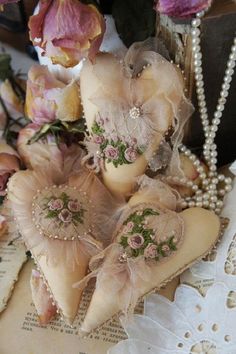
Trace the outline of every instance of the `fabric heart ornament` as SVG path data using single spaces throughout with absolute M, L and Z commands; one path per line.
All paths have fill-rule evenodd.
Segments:
M 140 44 L 134 44 L 128 51 L 122 62 L 108 53 L 98 54 L 95 65 L 87 61 L 83 67 L 80 78 L 81 90 L 81 98 L 87 123 L 89 134 L 85 143 L 88 153 L 86 158 L 89 162 L 92 156 L 94 162 L 92 166 L 97 172 L 101 170 L 105 185 L 116 195 L 129 195 L 133 189 L 135 177 L 142 175 L 147 167 L 148 163 L 155 165 L 152 160 L 154 153 L 160 151 L 162 158 L 167 150 L 169 158 L 176 155 L 177 146 L 182 137 L 184 123 L 188 118 L 192 108 L 184 96 L 184 82 L 180 70 L 156 52 L 150 51 L 144 46 Z M 168 137 L 171 141 L 173 153 L 169 154 L 171 150 L 168 143 L 164 140 Z M 172 166 L 177 163 L 178 158 L 172 158 Z M 162 168 L 164 164 L 160 163 L 154 169 Z
M 67 323 L 71 324 L 77 314 L 82 290 L 72 288 L 72 284 L 86 275 L 89 258 L 102 250 L 104 246 L 108 244 L 111 231 L 114 226 L 110 216 L 114 214 L 115 203 L 110 194 L 92 172 L 82 168 L 80 164 L 82 154 L 79 149 L 79 154 L 65 158 L 62 170 L 55 170 L 45 163 L 44 169 L 31 171 L 27 170 L 16 173 L 10 180 L 8 184 L 8 197 L 13 215 L 24 242 L 31 253 L 40 272 L 46 286 L 57 308 Z
M 122 312 L 127 315 L 133 312 L 135 306 L 140 298 L 149 293 L 158 289 L 186 269 L 194 262 L 208 253 L 216 242 L 220 233 L 220 220 L 214 213 L 200 208 L 190 208 L 182 212 L 178 213 L 170 209 L 164 208 L 160 201 L 160 196 L 163 196 L 164 190 L 156 192 L 155 191 L 163 187 L 160 183 L 159 188 L 149 190 L 147 186 L 131 198 L 126 209 L 122 215 L 115 232 L 114 242 L 98 255 L 94 256 L 90 262 L 91 273 L 83 280 L 77 283 L 75 287 L 82 288 L 91 277 L 96 277 L 96 287 L 94 292 L 81 329 L 81 334 L 86 334 L 101 325 L 117 313 Z

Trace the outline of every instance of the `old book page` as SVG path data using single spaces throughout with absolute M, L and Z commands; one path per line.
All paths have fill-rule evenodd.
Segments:
M 23 264 L 26 262 L 27 258 L 25 251 L 26 251 L 23 244 L 15 244 L 13 240 L 19 235 L 12 233 L 7 233 L 0 237 L 0 312 L 4 310 L 14 288 L 14 285 L 18 278 L 18 274 L 21 269 Z
M 33 265 L 33 261 L 28 261 L 21 272 L 18 283 L 16 284 L 15 289 L 6 309 L 0 316 L 0 354 L 105 354 L 110 346 L 127 337 L 119 323 L 118 319 L 111 320 L 105 324 L 98 330 L 92 333 L 88 338 L 84 339 L 79 338 L 78 333 L 79 324 L 84 316 L 91 295 L 89 289 L 84 294 L 81 305 L 79 315 L 75 323 L 73 329 L 66 325 L 59 319 L 52 321 L 48 326 L 41 326 L 38 322 L 36 311 L 32 302 L 29 280 Z M 167 288 L 162 290 L 162 294 L 173 299 L 173 294 L 178 282 L 176 278 Z M 137 311 L 142 312 L 142 304 L 140 304 Z
M 79 323 L 83 317 L 90 297 L 87 291 L 82 300 L 80 313 L 73 329 L 63 323 L 60 319 L 54 321 L 47 326 L 41 326 L 38 322 L 36 311 L 32 302 L 29 282 L 31 271 L 34 263 L 30 260 L 24 267 L 20 275 L 19 281 L 16 285 L 12 298 L 10 300 L 6 309 L 0 316 L 0 353 L 3 354 L 105 354 L 108 348 L 126 337 L 124 331 L 120 326 L 118 320 L 114 320 L 107 323 L 97 331 L 93 332 L 87 339 L 79 339 L 78 333 Z

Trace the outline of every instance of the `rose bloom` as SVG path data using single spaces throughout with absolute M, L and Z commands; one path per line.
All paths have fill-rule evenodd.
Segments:
M 12 87 L 12 86 L 9 80 L 5 80 L 0 86 L 0 95 L 3 102 L 9 114 L 13 119 L 17 119 L 24 116 L 24 108 L 23 103 L 17 95 Z M 0 129 L 3 130 L 5 126 L 6 122 L 7 119 L 6 114 L 1 104 L 0 105 Z M 21 83 L 23 87 L 23 82 L 22 82 L 18 84 L 20 85 Z
M 170 247 L 167 245 L 163 245 L 162 248 L 161 248 L 164 253 L 168 253 L 170 251 Z
M 152 259 L 156 257 L 157 255 L 157 246 L 155 244 L 149 243 L 145 249 L 144 251 L 144 255 L 146 258 L 150 258 Z
M 177 1 L 169 0 L 157 0 L 156 3 L 156 10 L 159 12 L 172 17 L 189 17 L 203 10 L 209 6 L 211 4 L 212 0 L 181 0 Z
M 69 201 L 68 204 L 68 209 L 73 212 L 78 212 L 80 209 L 80 204 L 76 201 Z
M 112 160 L 116 160 L 119 156 L 119 149 L 116 147 L 111 146 L 113 145 L 107 145 L 107 146 L 104 150 L 105 157 Z
M 45 1 L 41 0 L 38 14 L 31 17 L 29 23 L 30 33 L 30 37 L 34 45 L 41 47 L 43 49 L 46 56 L 50 57 L 54 64 L 60 64 L 66 67 L 72 67 L 79 63 L 81 59 L 87 57 L 93 60 L 101 44 L 105 30 L 105 22 L 103 17 L 94 5 L 90 4 L 86 5 L 78 0 L 49 0 Z
M 63 207 L 63 201 L 60 199 L 52 199 L 48 204 L 50 210 L 61 210 Z
M 94 143 L 98 144 L 102 144 L 104 141 L 104 137 L 100 135 L 94 135 L 93 138 Z
M 0 141 L 0 195 L 3 196 L 7 193 L 5 191 L 7 182 L 10 176 L 20 169 L 19 161 L 19 156 L 15 150 L 8 145 L 3 141 Z
M 35 123 L 39 125 L 52 122 L 56 120 L 67 121 L 77 121 L 81 116 L 82 112 L 79 88 L 78 84 L 74 81 L 67 85 L 63 82 L 58 80 L 48 69 L 46 66 L 38 65 L 33 65 L 29 71 L 28 76 L 26 96 L 26 103 L 25 107 L 26 115 Z
M 62 152 L 57 145 L 55 140 L 53 136 L 48 135 L 47 138 L 42 141 L 38 140 L 38 141 L 28 145 L 29 140 L 33 137 L 40 127 L 35 124 L 30 124 L 20 130 L 18 137 L 17 144 L 17 149 L 20 156 L 26 167 L 30 169 L 37 167 L 43 166 L 45 163 L 50 161 L 51 164 L 58 167 L 60 170 L 62 168 L 63 160 Z
M 135 149 L 131 147 L 130 147 L 126 149 L 124 153 L 125 158 L 127 161 L 132 163 L 133 162 L 137 159 L 137 154 L 138 156 L 136 149 Z
M 136 235 L 129 236 L 128 239 L 128 245 L 133 249 L 138 249 L 143 245 L 144 241 L 144 239 L 142 235 L 140 234 L 134 234 Z
M 58 216 L 60 220 L 64 222 L 65 223 L 71 222 L 72 218 L 72 213 L 67 209 L 63 209 L 59 214 Z
M 130 221 L 125 225 L 124 232 L 126 233 L 131 232 L 134 226 L 134 223 L 131 221 Z

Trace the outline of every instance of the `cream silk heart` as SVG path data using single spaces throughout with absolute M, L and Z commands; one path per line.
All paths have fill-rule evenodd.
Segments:
M 110 54 L 101 54 L 97 56 L 95 65 L 87 61 L 82 68 L 80 80 L 82 101 L 89 134 L 85 143 L 88 151 L 87 160 L 93 159 L 93 167 L 97 171 L 101 170 L 104 183 L 114 194 L 128 196 L 132 191 L 134 186 L 135 178 L 143 174 L 149 162 L 156 170 L 168 164 L 171 169 L 181 173 L 178 167 L 178 156 L 176 156 L 177 146 L 182 137 L 183 127 L 191 111 L 191 106 L 184 97 L 184 88 L 183 79 L 179 70 L 160 55 L 154 52 L 140 49 L 134 45 L 128 51 L 122 62 Z M 153 160 L 153 154 L 161 150 L 157 159 Z M 166 141 L 167 135 L 173 151 Z M 164 155 L 166 161 L 162 161 Z
M 187 268 L 194 262 L 208 253 L 216 242 L 220 233 L 220 220 L 214 213 L 200 208 L 191 208 L 179 213 L 171 210 L 175 205 L 170 199 L 164 208 L 160 198 L 168 194 L 168 189 L 164 190 L 161 184 L 155 188 L 145 187 L 134 195 L 130 200 L 119 221 L 114 236 L 114 242 L 98 255 L 94 256 L 90 262 L 91 274 L 73 286 L 83 288 L 92 276 L 97 278 L 96 287 L 81 329 L 82 334 L 88 333 L 101 325 L 117 313 L 121 312 L 128 314 L 132 312 L 138 300 L 146 294 L 159 288 Z M 163 191 L 157 191 L 160 187 Z
M 116 203 L 103 185 L 92 172 L 82 168 L 78 162 L 79 158 L 69 157 L 72 161 L 65 161 L 62 171 L 56 171 L 49 165 L 45 164 L 45 169 L 32 171 L 28 170 L 16 173 L 10 180 L 8 187 L 8 197 L 13 215 L 24 242 L 31 253 L 58 310 L 69 325 L 73 322 L 78 310 L 82 290 L 72 288 L 72 284 L 85 276 L 90 258 L 99 252 L 110 242 L 109 238 L 116 220 L 110 218 L 114 213 Z

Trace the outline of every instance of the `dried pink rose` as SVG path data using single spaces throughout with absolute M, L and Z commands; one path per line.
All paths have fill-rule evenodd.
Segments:
M 60 220 L 64 222 L 65 223 L 71 222 L 72 218 L 72 213 L 67 209 L 63 209 L 59 214 L 58 216 Z
M 104 137 L 100 135 L 94 135 L 93 138 L 94 143 L 99 144 L 99 145 L 103 143 L 104 141 Z
M 37 313 L 38 313 L 39 321 L 41 325 L 45 325 L 56 315 L 56 311 L 57 309 L 55 305 L 53 305 L 53 302 L 47 289 L 41 277 L 39 272 L 33 269 L 32 272 L 30 282 L 32 297 Z
M 75 201 L 69 201 L 68 204 L 68 209 L 72 212 L 78 212 L 80 210 L 80 206 L 79 202 Z
M 78 0 L 40 0 L 40 6 L 39 13 L 31 17 L 29 22 L 30 34 L 31 39 L 34 45 L 39 46 L 43 49 L 46 56 L 50 57 L 53 63 L 62 65 L 65 67 L 72 67 L 79 63 L 81 59 L 87 57 L 93 60 L 101 44 L 105 30 L 105 22 L 103 17 L 95 6 L 91 4 L 86 5 Z
M 36 124 L 30 124 L 20 130 L 18 137 L 17 144 L 17 149 L 20 156 L 24 163 L 27 168 L 31 169 L 42 166 L 46 163 L 50 161 L 50 165 L 58 166 L 59 171 L 63 165 L 63 157 L 62 152 L 57 145 L 54 137 L 49 135 L 47 137 L 44 141 L 38 141 L 31 144 L 28 143 L 31 138 L 35 135 L 40 128 L 40 126 Z
M 124 232 L 125 233 L 131 232 L 134 226 L 134 223 L 131 221 L 130 221 L 125 225 Z
M 52 199 L 48 204 L 50 210 L 61 210 L 63 207 L 63 201 L 60 199 Z
M 156 10 L 159 12 L 172 17 L 183 17 L 183 18 L 192 16 L 198 12 L 199 12 L 207 8 L 211 4 L 212 0 L 181 0 L 177 1 L 169 0 L 158 0 L 156 3 Z
M 149 243 L 145 249 L 144 251 L 144 255 L 146 258 L 150 258 L 152 259 L 156 257 L 157 255 L 157 246 L 155 244 Z
M 62 121 L 77 121 L 81 116 L 82 110 L 81 105 L 79 88 L 78 84 L 74 81 L 67 85 L 63 82 L 59 80 L 50 72 L 46 66 L 38 65 L 33 65 L 29 71 L 28 76 L 26 96 L 26 103 L 25 107 L 26 115 L 35 123 L 39 125 L 52 122 L 58 119 Z
M 131 147 L 130 147 L 126 149 L 124 153 L 125 158 L 127 161 L 132 163 L 133 162 L 137 159 L 138 155 L 136 149 L 135 149 Z
M 7 110 L 7 111 L 12 118 L 17 119 L 24 116 L 24 106 L 22 100 L 18 97 L 13 88 L 9 80 L 7 78 L 0 86 L 0 95 L 3 102 Z M 6 115 L 0 103 L 0 117 L 1 123 L 0 121 L 0 126 L 4 125 L 4 122 L 6 122 Z
M 7 182 L 10 176 L 19 170 L 20 166 L 19 161 L 19 156 L 15 150 L 8 145 L 3 141 L 0 141 L 0 195 L 3 196 L 6 194 L 6 190 L 5 192 Z
M 127 241 L 129 246 L 133 249 L 138 249 L 143 245 L 144 241 L 144 239 L 142 235 L 140 234 L 135 234 L 131 236 L 129 236 Z
M 108 159 L 115 160 L 119 157 L 119 149 L 116 147 L 111 146 L 113 145 L 107 145 L 107 146 L 104 150 L 105 157 Z

